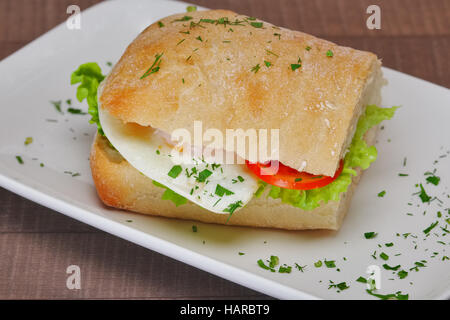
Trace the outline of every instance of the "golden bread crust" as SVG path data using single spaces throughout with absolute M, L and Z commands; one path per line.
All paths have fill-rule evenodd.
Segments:
M 261 29 L 251 25 L 259 22 L 226 10 L 215 10 L 178 14 L 162 19 L 163 27 L 155 23 L 146 28 L 129 46 L 106 80 L 100 99 L 101 106 L 121 120 L 154 127 L 169 133 L 178 128 L 187 128 L 193 136 L 193 124 L 195 120 L 202 120 L 204 130 L 215 127 L 225 133 L 225 129 L 279 129 L 280 161 L 288 166 L 315 174 L 333 175 L 350 142 L 363 106 L 363 98 L 373 91 L 381 77 L 380 63 L 374 54 L 340 46 L 304 33 L 276 27 L 264 21 Z M 155 55 L 163 53 L 158 71 L 144 78 L 139 79 L 155 61 Z M 231 22 L 238 21 L 240 25 L 200 22 L 201 18 L 219 21 L 225 17 Z M 290 64 L 302 64 L 294 72 Z M 365 99 L 364 105 L 378 102 Z M 332 57 L 327 56 L 328 49 L 333 53 Z M 193 18 L 182 22 L 184 16 Z M 224 217 L 217 217 L 217 221 L 223 221 Z M 271 66 L 267 68 L 265 61 L 270 62 Z

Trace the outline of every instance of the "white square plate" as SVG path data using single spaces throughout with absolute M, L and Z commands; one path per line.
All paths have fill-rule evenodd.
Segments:
M 98 199 L 90 174 L 88 155 L 96 126 L 88 124 L 89 115 L 58 114 L 49 101 L 72 99 L 74 107 L 88 108 L 75 100 L 75 87 L 69 85 L 70 74 L 83 62 L 97 61 L 105 73 L 109 71 L 106 61 L 117 61 L 126 47 L 142 29 L 164 16 L 185 11 L 186 3 L 165 1 L 106 1 L 81 13 L 81 30 L 69 30 L 64 23 L 34 41 L 0 63 L 0 99 L 2 108 L 0 122 L 0 185 L 27 198 L 105 231 L 227 279 L 278 298 L 372 299 L 366 292 L 364 284 L 354 281 L 360 276 L 367 277 L 366 270 L 371 264 L 381 267 L 381 293 L 401 291 L 414 299 L 448 298 L 450 294 L 450 262 L 442 257 L 450 255 L 450 235 L 440 228 L 449 227 L 444 220 L 449 218 L 450 140 L 450 90 L 389 69 L 383 69 L 390 84 L 383 89 L 383 106 L 401 105 L 393 120 L 386 122 L 378 137 L 379 158 L 364 175 L 357 189 L 342 228 L 339 232 L 316 231 L 294 232 L 201 224 L 196 222 L 198 233 L 192 232 L 193 222 L 143 216 L 105 208 Z M 278 255 L 281 263 L 307 265 L 303 273 L 294 268 L 290 274 L 273 273 L 258 267 L 256 260 Z M 422 183 L 429 195 L 439 197 L 429 204 L 421 203 L 415 183 Z M 384 263 L 394 266 L 400 264 L 409 274 L 404 280 L 382 268 Z M 437 187 L 426 182 L 424 172 L 435 169 L 441 181 Z M 337 268 L 314 267 L 314 262 L 323 258 L 336 261 Z M 351 287 L 339 293 L 335 288 L 329 288 L 329 281 L 344 282 Z M 378 237 L 370 240 L 364 239 L 364 232 L 377 231 Z M 436 220 L 440 223 L 426 236 L 423 230 Z M 409 269 L 422 260 L 428 261 L 417 272 Z M 24 138 L 32 136 L 35 142 L 25 147 Z M 386 262 L 378 256 L 382 251 L 390 256 Z M 73 177 L 64 171 L 79 172 L 80 176 Z M 24 164 L 19 164 L 15 155 L 23 157 Z M 381 198 L 376 195 L 383 190 L 387 193 Z M 398 173 L 408 173 L 407 177 L 399 177 Z M 393 241 L 394 247 L 384 246 Z M 377 260 L 371 256 L 376 251 Z M 63 112 L 68 107 L 63 103 Z M 441 210 L 442 218 L 436 215 Z

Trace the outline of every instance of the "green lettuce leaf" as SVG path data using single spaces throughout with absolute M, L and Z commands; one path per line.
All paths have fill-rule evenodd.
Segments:
M 300 190 L 286 189 L 275 186 L 271 186 L 268 196 L 275 199 L 281 199 L 282 203 L 287 203 L 304 210 L 312 210 L 329 201 L 338 201 L 341 193 L 345 192 L 352 181 L 352 177 L 356 175 L 355 168 L 359 167 L 366 170 L 377 157 L 377 149 L 373 146 L 368 146 L 363 139 L 365 133 L 372 127 L 385 120 L 391 119 L 398 107 L 386 108 L 381 108 L 374 105 L 367 106 L 364 114 L 360 118 L 352 142 L 344 159 L 344 167 L 340 176 L 334 181 L 325 187 L 308 190 Z M 264 193 L 258 188 L 258 196 Z
M 80 65 L 76 71 L 71 74 L 71 85 L 80 83 L 77 89 L 76 97 L 81 102 L 86 99 L 89 107 L 88 111 L 92 118 L 91 117 L 90 123 L 96 123 L 100 135 L 105 136 L 99 120 L 97 93 L 99 84 L 103 81 L 105 77 L 102 73 L 101 69 L 98 64 L 94 62 L 91 62 Z M 159 187 L 166 189 L 162 196 L 162 200 L 170 200 L 177 206 L 187 203 L 187 199 L 161 184 L 153 180 L 153 184 Z M 114 149 L 111 143 L 108 144 Z
M 153 180 L 153 184 L 156 186 L 166 189 L 162 196 L 162 199 L 165 200 L 169 200 L 173 202 L 176 206 L 177 207 L 183 204 L 187 203 L 187 199 L 184 197 L 175 192 L 164 185 L 157 182 Z
M 86 99 L 89 107 L 88 111 L 92 118 L 91 117 L 90 123 L 96 123 L 99 133 L 104 136 L 104 132 L 103 131 L 99 120 L 98 109 L 97 93 L 98 87 L 101 82 L 105 77 L 102 73 L 100 68 L 97 63 L 90 62 L 80 65 L 78 69 L 71 74 L 71 85 L 81 83 L 77 89 L 77 99 L 81 102 Z

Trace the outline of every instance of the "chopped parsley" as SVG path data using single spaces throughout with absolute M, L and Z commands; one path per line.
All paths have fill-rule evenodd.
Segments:
M 260 64 L 259 64 L 255 65 L 255 66 L 251 68 L 251 72 L 254 72 L 255 74 L 259 71 L 260 67 Z
M 322 265 L 322 261 L 320 260 L 316 262 L 315 261 L 314 265 L 316 268 L 320 268 Z
M 297 263 L 295 263 L 295 267 L 300 271 L 303 273 L 305 268 L 308 266 L 304 265 L 306 266 L 302 266 Z
M 33 138 L 31 137 L 26 137 L 25 142 L 24 140 L 24 145 L 28 145 L 32 143 L 33 142 Z
M 168 173 L 168 177 L 169 175 L 170 177 L 175 179 L 176 178 L 177 178 L 182 171 L 182 167 L 179 165 L 175 165 L 175 167 L 174 165 Z
M 278 272 L 281 273 L 291 273 L 292 269 L 292 267 L 291 266 L 287 266 L 283 265 L 285 266 L 280 266 Z
M 225 28 L 227 24 L 233 24 L 237 25 L 242 23 L 244 21 L 239 21 L 237 20 L 233 23 L 229 21 L 228 17 L 221 17 L 223 18 L 219 18 L 216 22 L 216 24 L 223 24 Z
M 266 270 L 271 270 L 271 268 L 265 265 L 262 259 L 259 259 L 257 262 L 257 263 L 259 266 L 260 267 Z
M 305 49 L 306 51 L 310 51 L 311 49 L 311 47 L 310 46 L 306 46 Z
M 407 294 L 402 294 L 401 291 L 399 291 L 394 294 L 387 294 L 385 295 L 373 293 L 373 290 L 366 289 L 366 292 L 369 294 L 382 300 L 393 300 L 391 299 L 400 300 L 407 300 L 409 299 L 409 295 Z
M 24 164 L 24 162 L 21 156 L 16 156 L 16 160 L 17 160 L 19 164 Z
M 264 60 L 264 65 L 265 63 L 266 67 L 268 67 L 272 66 L 272 63 L 268 61 Z
M 242 201 L 240 200 L 236 202 L 231 204 L 225 209 L 224 208 L 223 212 L 228 212 L 229 214 L 229 218 L 228 216 L 227 222 L 228 222 L 232 215 L 238 208 L 242 207 Z
M 212 173 L 210 170 L 206 169 L 205 169 L 200 172 L 199 173 L 198 177 L 196 178 L 198 182 L 205 182 L 206 180 Z
M 188 11 L 186 12 L 193 12 L 197 11 L 197 7 L 195 6 L 187 6 L 186 10 Z
M 401 265 L 393 266 L 395 267 L 390 266 L 387 264 L 383 264 L 383 268 L 387 270 L 391 270 L 396 271 L 401 267 Z
M 195 167 L 191 168 L 191 170 L 190 174 L 187 168 L 185 170 L 186 175 L 188 178 L 192 176 L 192 175 L 197 173 L 197 169 L 198 168 Z
M 158 21 L 158 25 L 160 29 L 161 28 L 165 26 L 161 21 Z
M 302 64 L 291 64 L 291 70 L 294 71 L 302 66 L 300 65 Z
M 338 289 L 342 291 L 343 290 L 347 289 L 350 287 L 345 283 L 347 282 L 343 282 L 339 283 L 336 285 Z
M 263 23 L 261 22 L 250 22 L 250 25 L 256 28 L 261 28 L 263 27 Z
M 269 54 L 273 55 L 277 57 L 279 57 L 278 54 L 276 54 L 273 52 L 267 49 L 266 48 L 266 52 Z
M 62 101 L 60 100 L 58 101 L 50 101 L 58 112 L 62 114 L 63 113 L 61 107 L 61 105 Z
M 357 279 L 355 280 L 358 282 L 363 283 L 367 283 L 367 279 L 361 276 Z
M 196 225 L 192 225 L 192 230 L 195 234 L 198 230 Z
M 424 233 L 427 234 L 438 225 L 438 221 L 435 222 L 430 225 L 430 226 L 423 230 Z
M 217 20 L 211 19 L 202 18 L 201 20 L 200 18 L 200 22 L 208 23 L 213 24 L 217 22 Z
M 224 208 L 224 212 L 229 212 L 231 217 L 232 212 L 233 214 L 235 210 L 241 207 L 242 207 L 242 200 L 241 202 L 240 200 L 236 202 L 231 204 L 225 209 Z
M 188 21 L 193 19 L 193 17 L 189 16 L 183 16 L 182 18 L 171 21 L 173 22 L 177 22 Z
M 431 197 L 429 196 L 428 195 L 423 187 L 422 183 L 421 185 L 420 183 L 420 188 L 421 190 L 419 196 L 423 203 L 428 202 L 431 200 Z
M 379 233 L 373 232 L 366 232 L 365 234 L 364 232 L 364 237 L 367 239 L 371 239 L 375 238 L 378 234 Z
M 267 266 L 261 258 L 257 262 L 258 266 L 262 268 L 262 269 L 269 270 L 272 272 L 276 272 L 275 267 L 279 265 L 279 258 L 276 256 L 272 255 L 268 261 L 267 259 L 268 264 Z M 291 273 L 292 269 L 292 267 L 285 264 L 282 265 L 278 267 L 278 273 Z M 244 253 L 239 252 L 239 255 L 244 255 Z
M 279 264 L 279 257 L 277 256 L 271 255 L 270 258 L 269 266 L 272 268 L 273 268 Z
M 154 73 L 158 72 L 160 68 L 161 58 L 162 57 L 164 53 L 160 53 L 162 54 L 157 54 L 155 55 L 155 59 L 153 63 L 149 69 L 139 78 L 142 79 Z
M 246 254 L 243 252 L 238 252 L 238 254 L 241 256 Z
M 419 270 L 419 268 L 422 268 L 427 266 L 424 264 L 428 262 L 425 260 L 421 260 L 423 261 L 419 261 L 415 262 L 415 266 L 409 269 L 410 271 L 415 270 L 417 273 Z
M 71 107 L 67 109 L 67 113 L 68 112 L 72 114 L 77 114 L 84 115 L 88 113 L 84 112 L 80 109 L 76 108 L 71 108 Z
M 326 56 L 329 57 L 333 57 L 334 54 L 333 53 L 331 50 L 329 50 L 326 52 Z
M 200 41 L 203 42 L 203 38 L 202 40 L 201 36 L 196 37 L 195 39 Z
M 331 260 L 331 261 L 324 260 L 324 262 L 327 268 L 334 268 L 336 267 L 335 262 L 335 260 Z
M 407 277 L 408 273 L 407 271 L 403 270 L 399 271 L 397 274 L 401 280 L 402 279 L 403 279 Z
M 430 176 L 426 178 L 426 181 L 430 183 L 431 183 L 436 186 L 438 185 L 440 181 L 440 177 L 436 176 L 432 175 L 434 176 Z
M 386 193 L 386 191 L 384 190 L 378 193 L 378 197 L 384 197 L 384 196 Z
M 342 282 L 337 284 L 336 285 L 333 281 L 329 280 L 329 285 L 328 289 L 335 288 L 341 291 L 342 291 L 349 288 L 349 286 L 345 283 L 347 282 Z
M 386 261 L 390 258 L 389 257 L 386 253 L 382 252 L 380 255 L 380 258 Z
M 80 173 L 76 172 L 74 173 L 70 171 L 64 171 L 65 174 L 68 174 L 72 176 L 72 177 L 76 177 L 81 175 Z
M 170 189 L 163 185 L 153 180 L 152 183 L 156 186 L 166 189 L 162 196 L 162 199 L 165 200 L 169 200 L 173 202 L 176 206 L 177 207 L 180 205 L 187 203 L 187 199 Z
M 221 197 L 225 195 L 231 195 L 235 193 L 225 188 L 218 184 L 217 184 L 215 192 L 215 194 Z
M 242 182 L 246 180 L 241 176 L 237 176 L 237 179 L 232 179 L 232 183 L 234 184 L 238 182 Z M 214 170 L 214 167 L 213 168 Z

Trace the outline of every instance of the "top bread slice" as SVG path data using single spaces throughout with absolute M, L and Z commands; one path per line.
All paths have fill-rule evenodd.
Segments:
M 188 129 L 193 136 L 193 124 L 196 119 L 202 121 L 203 129 L 216 128 L 225 134 L 226 129 L 279 129 L 279 160 L 284 164 L 301 171 L 332 176 L 352 139 L 358 118 L 363 110 L 363 105 L 371 102 L 370 96 L 379 86 L 381 79 L 380 62 L 374 54 L 340 46 L 304 33 L 277 27 L 265 22 L 223 10 L 182 13 L 167 17 L 145 29 L 129 46 L 106 80 L 99 98 L 102 107 L 124 122 L 134 122 L 144 126 L 152 126 L 168 133 L 179 128 Z M 153 64 L 153 73 L 141 78 Z

